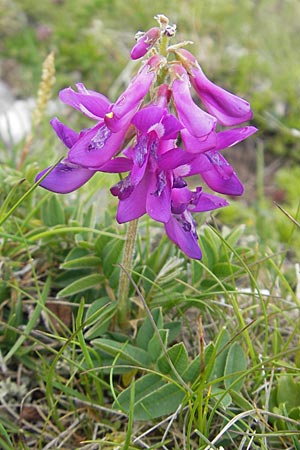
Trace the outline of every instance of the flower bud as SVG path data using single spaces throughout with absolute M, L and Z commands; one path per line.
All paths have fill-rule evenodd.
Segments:
M 160 35 L 160 30 L 158 27 L 154 27 L 150 29 L 145 33 L 142 36 L 138 38 L 137 42 L 131 51 L 131 59 L 135 60 L 140 58 L 144 56 L 147 52 L 156 42 L 159 39 Z

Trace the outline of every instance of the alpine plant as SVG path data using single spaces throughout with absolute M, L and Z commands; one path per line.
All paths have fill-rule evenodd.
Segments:
M 66 158 L 54 167 L 47 168 L 36 176 L 37 181 L 48 172 L 40 183 L 42 187 L 53 192 L 67 194 L 79 188 L 98 172 L 120 173 L 120 181 L 110 188 L 112 195 L 118 197 L 117 222 L 122 223 L 137 219 L 145 214 L 164 225 L 167 236 L 190 258 L 201 259 L 194 213 L 214 210 L 227 205 L 227 200 L 211 193 L 206 193 L 201 185 L 191 190 L 188 184 L 189 177 L 197 175 L 200 183 L 216 193 L 239 197 L 243 192 L 243 186 L 236 173 L 222 154 L 222 150 L 235 145 L 255 133 L 256 128 L 248 125 L 240 126 L 252 118 L 252 111 L 247 101 L 225 90 L 208 79 L 193 54 L 184 48 L 187 42 L 169 47 L 169 39 L 175 35 L 176 25 L 170 25 L 166 16 L 157 15 L 158 27 L 154 27 L 144 33 L 140 32 L 136 35 L 137 41 L 131 51 L 131 59 L 143 59 L 140 68 L 117 100 L 113 103 L 103 94 L 87 89 L 82 83 L 78 83 L 75 90 L 70 87 L 62 90 L 59 95 L 61 101 L 78 110 L 94 122 L 89 128 L 76 132 L 55 117 L 50 122 L 58 137 L 68 149 Z M 201 102 L 194 99 L 195 93 Z

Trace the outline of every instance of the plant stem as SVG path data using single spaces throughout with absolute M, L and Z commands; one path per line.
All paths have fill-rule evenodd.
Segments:
M 256 184 L 257 189 L 258 207 L 261 211 L 263 209 L 264 205 L 265 198 L 264 187 L 264 148 L 263 144 L 261 141 L 258 142 L 257 151 L 256 163 L 257 167 Z
M 123 253 L 122 264 L 120 275 L 118 291 L 118 319 L 119 325 L 122 329 L 126 329 L 128 325 L 127 315 L 128 303 L 129 281 L 126 271 L 130 274 L 132 263 L 138 225 L 138 220 L 134 220 L 129 222 L 128 226 L 126 239 L 124 248 Z M 122 270 L 122 266 L 124 269 L 126 270 Z

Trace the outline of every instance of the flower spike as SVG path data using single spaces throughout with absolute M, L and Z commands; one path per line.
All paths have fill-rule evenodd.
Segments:
M 116 218 L 118 223 L 128 222 L 147 214 L 154 220 L 163 224 L 168 238 L 190 258 L 201 259 L 195 215 L 227 206 L 228 202 L 216 195 L 203 191 L 206 184 L 213 192 L 233 196 L 242 195 L 244 188 L 233 168 L 221 153 L 224 149 L 235 146 L 256 132 L 257 128 L 243 123 L 252 118 L 252 111 L 248 102 L 242 98 L 225 90 L 208 79 L 193 54 L 183 48 L 189 41 L 169 46 L 169 40 L 175 36 L 177 25 L 170 25 L 167 17 L 160 14 L 155 17 L 159 25 L 136 35 L 137 41 L 131 51 L 131 59 L 137 60 L 147 55 L 140 68 L 116 101 L 112 102 L 102 94 L 86 88 L 83 83 L 76 83 L 76 90 L 68 86 L 59 93 L 60 100 L 94 121 L 92 125 L 78 132 L 70 128 L 55 117 L 50 121 L 54 131 L 67 149 L 67 156 L 45 176 L 49 168 L 41 171 L 36 177 L 42 187 L 54 192 L 66 194 L 78 189 L 99 172 L 126 174 L 109 190 L 118 200 Z M 188 187 L 191 176 L 199 177 L 204 186 L 192 190 Z M 191 91 L 192 86 L 201 100 L 200 106 Z

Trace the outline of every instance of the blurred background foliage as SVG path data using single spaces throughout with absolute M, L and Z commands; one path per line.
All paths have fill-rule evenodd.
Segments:
M 154 25 L 153 16 L 158 13 L 166 14 L 178 27 L 178 38 L 194 40 L 193 51 L 211 78 L 225 87 L 251 99 L 255 112 L 255 121 L 272 133 L 279 131 L 285 134 L 286 141 L 289 145 L 288 153 L 297 156 L 291 128 L 300 128 L 300 109 L 299 102 L 300 64 L 295 52 L 300 46 L 300 4 L 298 0 L 194 0 L 180 1 L 154 0 L 147 2 L 136 0 L 125 2 L 120 0 L 48 0 L 39 3 L 34 0 L 0 0 L 1 71 L 3 79 L 7 81 L 17 95 L 22 97 L 30 95 L 37 90 L 42 62 L 51 49 L 55 51 L 57 75 L 56 90 L 75 82 L 83 80 L 91 88 L 106 92 L 127 64 L 130 49 L 134 42 L 133 36 L 137 30 L 144 30 Z M 280 141 L 272 141 L 272 151 L 281 154 L 285 151 Z

